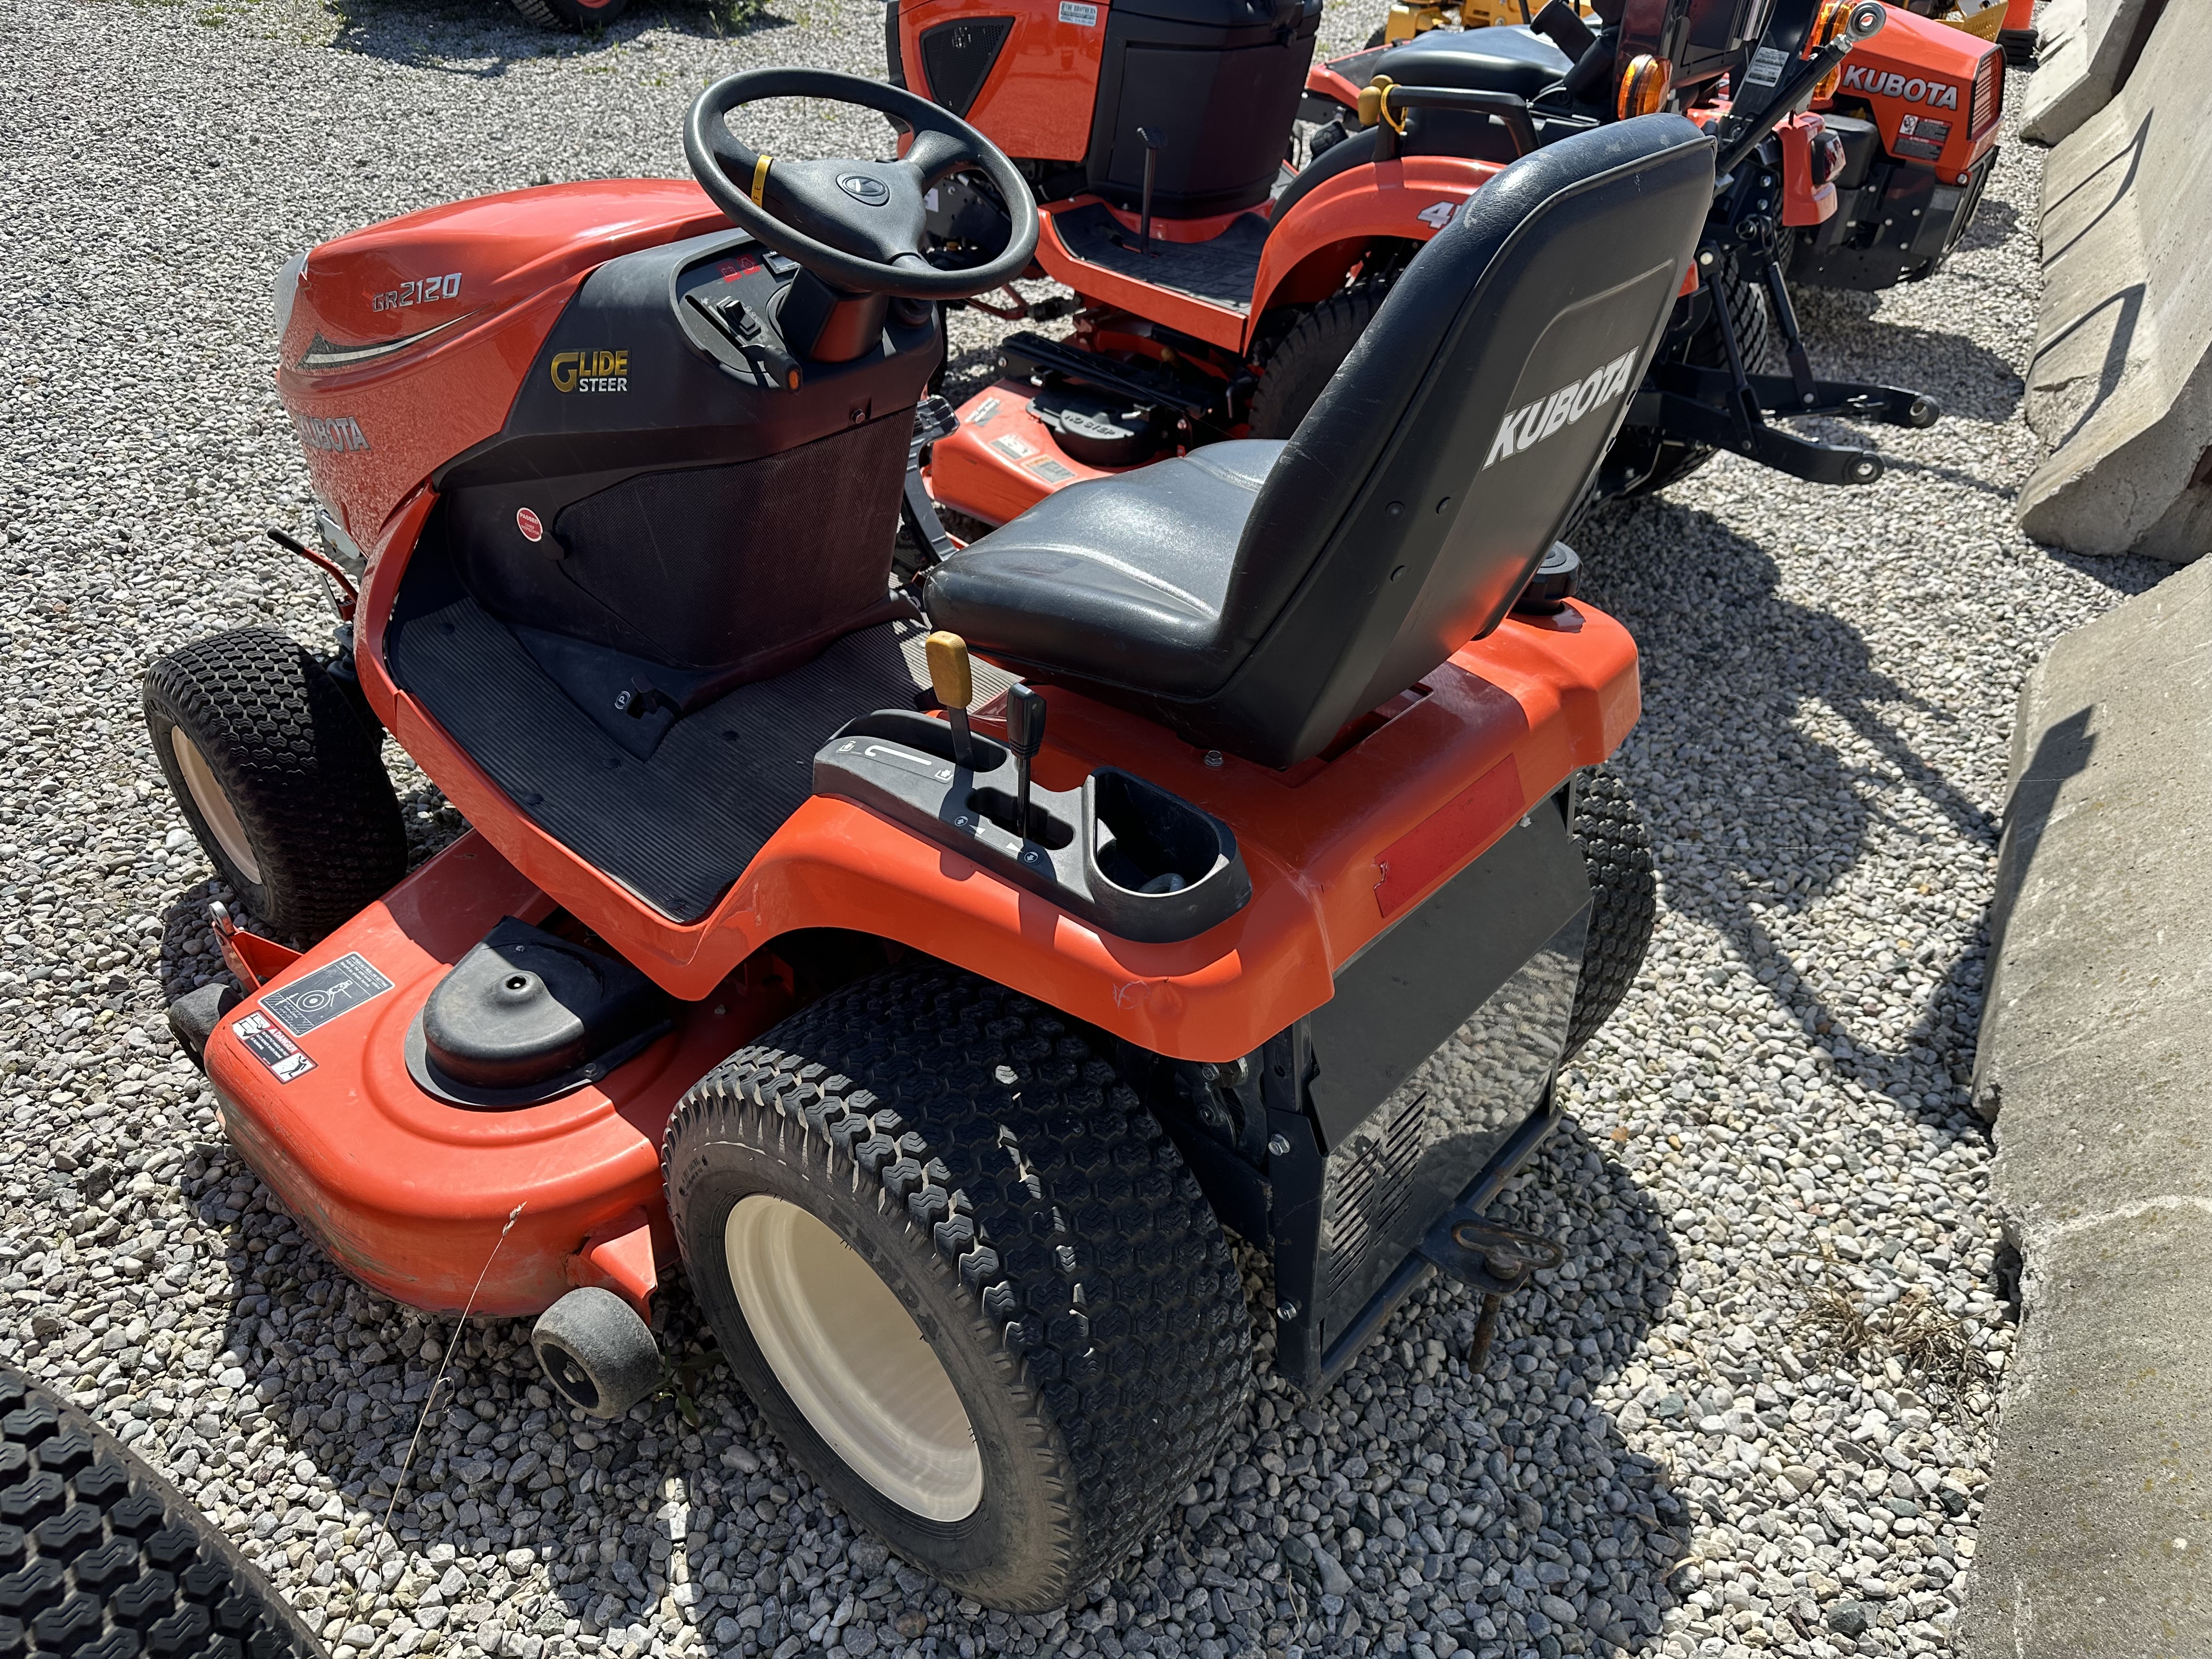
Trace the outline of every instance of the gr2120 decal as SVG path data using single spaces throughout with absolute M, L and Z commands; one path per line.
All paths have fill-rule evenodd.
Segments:
M 457 298 L 463 283 L 463 273 L 455 272 L 445 276 L 408 280 L 394 289 L 372 295 L 373 310 L 380 313 Z

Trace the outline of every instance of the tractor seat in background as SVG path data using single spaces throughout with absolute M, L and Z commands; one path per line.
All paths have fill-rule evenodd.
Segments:
M 1510 25 L 1460 30 L 1433 30 L 1375 55 L 1366 73 L 1410 86 L 1504 92 L 1531 99 L 1565 78 L 1574 61 L 1547 37 L 1523 25 Z
M 925 597 L 932 623 L 1039 678 L 1073 684 L 1150 715 L 1194 742 L 1280 768 L 1318 753 L 1345 725 L 1429 674 L 1465 641 L 1495 628 L 1559 531 L 1616 427 L 1685 275 L 1711 200 L 1712 144 L 1691 122 L 1662 114 L 1592 130 L 1541 149 L 1499 173 L 1413 260 L 1352 352 L 1290 440 L 1233 443 L 1060 491 L 928 573 Z

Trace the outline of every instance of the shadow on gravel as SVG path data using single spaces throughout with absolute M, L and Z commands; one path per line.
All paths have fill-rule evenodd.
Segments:
M 790 27 L 794 21 L 747 0 L 665 0 L 635 3 L 611 26 L 580 30 L 539 28 L 501 0 L 464 5 L 433 0 L 326 0 L 326 9 L 337 26 L 331 48 L 413 67 L 480 79 L 498 79 L 515 63 L 546 58 L 586 57 L 653 30 L 702 40 L 732 40 Z
M 1833 613 L 1802 605 L 1779 594 L 1778 568 L 1765 550 L 1708 514 L 1657 500 L 1594 516 L 1581 541 L 1594 568 L 1593 598 L 1626 623 L 1646 651 L 1647 709 L 1696 711 L 1682 720 L 1650 714 L 1632 743 L 1632 775 L 1654 830 L 1668 905 L 1724 935 L 1778 1006 L 1864 1086 L 1897 1099 L 1947 1135 L 1979 1132 L 1952 1096 L 1970 1075 L 1984 957 L 1980 941 L 1966 947 L 1923 1002 L 1916 1024 L 1887 1048 L 1862 1043 L 1858 1034 L 1885 1008 L 1879 990 L 1939 948 L 1936 941 L 1878 944 L 1863 963 L 1822 963 L 1831 984 L 1854 966 L 1879 982 L 1862 996 L 1811 986 L 1778 941 L 1777 923 L 1844 890 L 1875 827 L 1917 834 L 1885 808 L 1884 795 L 1902 787 L 1942 813 L 1959 836 L 1995 850 L 2000 824 L 1920 754 L 1907 723 L 1946 723 L 1952 718 L 1880 672 L 1859 630 Z M 1872 773 L 1820 738 L 1800 713 L 1815 702 L 1881 758 L 1881 770 Z M 1932 847 L 1920 894 L 1941 891 L 1941 856 Z M 1940 597 L 1933 589 L 1897 593 L 1899 604 Z
M 2008 422 L 2019 408 L 2026 386 L 2013 363 L 1962 334 L 1924 328 L 1877 315 L 1880 295 L 1800 287 L 1792 290 L 1793 306 L 1815 371 L 1907 387 L 1937 398 L 1947 415 L 1992 422 Z M 1883 428 L 1869 424 L 1867 433 L 1878 434 Z
M 1589 1396 L 1626 1367 L 1676 1290 L 1677 1256 L 1650 1199 L 1569 1120 L 1506 1192 L 1500 1212 L 1566 1243 L 1569 1266 L 1509 1305 L 1485 1376 L 1470 1376 L 1462 1361 L 1479 1307 L 1460 1286 L 1433 1283 L 1415 1295 L 1334 1389 L 1303 1401 L 1265 1373 L 1231 1443 L 1169 1528 L 1064 1615 L 1018 1619 L 965 1612 L 950 1593 L 854 1533 L 828 1499 L 789 1465 L 713 1353 L 679 1279 L 657 1300 L 658 1324 L 695 1397 L 663 1395 L 610 1425 L 554 1410 L 527 1346 L 527 1320 L 475 1320 L 461 1330 L 350 1283 L 224 1146 L 205 1149 L 185 1172 L 186 1195 L 229 1273 L 229 1310 L 212 1377 L 258 1400 L 263 1426 L 172 1460 L 228 1524 L 289 1555 L 311 1587 L 297 1600 L 312 1623 L 347 1628 L 394 1604 L 445 1637 L 466 1628 L 486 1651 L 525 1652 L 529 1638 L 593 1632 L 616 1653 L 643 1650 L 675 1609 L 690 1608 L 710 1651 L 743 1656 L 827 1645 L 837 1608 L 878 1628 L 874 1647 L 890 1652 L 925 1632 L 998 1652 L 1111 1624 L 1128 1638 L 1145 1613 L 1164 1651 L 1376 1651 L 1445 1659 L 1455 1648 L 1652 1652 L 1691 1522 L 1664 1469 L 1633 1451 Z M 295 1482 L 320 1475 L 371 1522 L 349 1532 Z M 1710 1407 L 1652 1387 L 1638 1409 L 1670 1418 Z M 841 1638 L 851 1655 L 872 1645 L 848 1624 Z M 1334 1594 L 1308 1539 L 1328 1553 Z

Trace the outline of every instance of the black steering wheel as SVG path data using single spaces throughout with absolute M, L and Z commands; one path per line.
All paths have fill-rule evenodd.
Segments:
M 960 300 L 999 288 L 1028 268 L 1039 235 L 1036 199 L 1013 163 L 988 138 L 938 105 L 888 83 L 821 69 L 781 68 L 741 72 L 714 83 L 694 101 L 686 121 L 684 149 L 696 179 L 732 222 L 839 291 L 938 301 Z M 853 160 L 786 161 L 753 151 L 733 136 L 725 118 L 731 112 L 763 99 L 812 97 L 864 107 L 893 118 L 914 130 L 914 139 L 904 158 L 889 163 Z M 972 165 L 988 174 L 1008 206 L 1012 230 L 1005 248 L 981 267 L 943 271 L 929 264 L 920 250 L 925 232 L 925 195 L 954 172 Z

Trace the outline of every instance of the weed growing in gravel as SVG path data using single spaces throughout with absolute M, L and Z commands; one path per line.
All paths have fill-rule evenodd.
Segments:
M 1943 1389 L 1955 1398 L 1963 1398 L 1984 1375 L 1984 1364 L 1957 1320 L 1918 1286 L 1905 1290 L 1893 1303 L 1869 1307 L 1832 1263 L 1828 1277 L 1810 1292 L 1796 1328 L 1817 1356 L 1863 1370 L 1879 1368 L 1893 1358 L 1905 1373 Z

